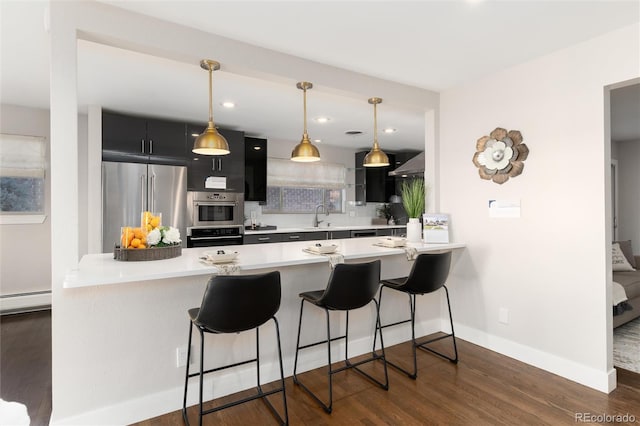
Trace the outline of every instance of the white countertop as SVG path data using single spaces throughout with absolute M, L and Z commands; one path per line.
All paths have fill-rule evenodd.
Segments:
M 163 260 L 134 262 L 120 261 L 113 259 L 113 253 L 83 255 L 77 269 L 68 272 L 63 283 L 63 288 L 74 288 L 181 277 L 214 274 L 218 268 L 201 263 L 199 259 L 206 251 L 222 249 L 235 251 L 239 253 L 236 263 L 242 271 L 247 271 L 266 268 L 275 268 L 296 265 L 329 262 L 328 256 L 307 253 L 302 250 L 315 243 L 311 241 L 278 243 L 182 249 L 182 255 L 176 258 Z M 337 252 L 343 255 L 345 260 L 405 254 L 404 248 L 389 248 L 372 245 L 383 237 L 370 237 L 366 238 L 338 239 L 329 242 L 338 246 Z M 466 244 L 460 243 L 434 244 L 410 244 L 419 252 L 437 251 L 464 248 Z M 322 243 L 328 243 L 325 239 Z
M 348 230 L 383 229 L 395 229 L 406 228 L 406 225 L 340 225 L 342 226 L 318 227 L 294 227 L 280 228 L 268 230 L 255 230 L 245 229 L 245 235 L 263 234 L 282 233 L 316 232 L 320 232 Z

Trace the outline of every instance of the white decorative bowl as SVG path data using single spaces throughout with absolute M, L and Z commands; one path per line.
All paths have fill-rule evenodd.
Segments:
M 203 253 L 210 262 L 215 263 L 228 263 L 233 261 L 238 257 L 238 252 L 234 251 L 224 250 L 224 253 L 218 253 L 218 250 L 214 251 L 207 251 Z
M 334 244 L 322 244 L 318 243 L 318 244 L 307 247 L 308 250 L 316 253 L 323 254 L 329 254 L 334 253 L 337 249 L 338 246 Z
M 406 240 L 405 238 L 397 237 L 387 237 L 379 239 L 379 244 L 388 247 L 401 247 L 406 245 Z

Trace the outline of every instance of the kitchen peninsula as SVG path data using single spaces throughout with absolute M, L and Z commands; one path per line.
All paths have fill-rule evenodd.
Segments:
M 188 325 L 187 309 L 200 305 L 207 280 L 219 271 L 216 267 L 202 263 L 199 258 L 212 248 L 183 249 L 182 256 L 166 260 L 143 262 L 122 262 L 114 260 L 111 254 L 84 255 L 76 270 L 67 273 L 64 283 L 66 299 L 56 312 L 66 327 L 64 346 L 71 348 L 81 344 L 82 350 L 68 352 L 65 362 L 73 378 L 69 391 L 82 400 L 80 405 L 90 410 L 74 418 L 79 423 L 129 423 L 178 409 L 181 404 L 181 394 L 184 383 L 184 366 L 179 366 L 178 349 L 186 348 Z M 325 287 L 331 270 L 328 256 L 308 253 L 302 250 L 318 242 L 337 245 L 337 252 L 348 262 L 361 262 L 373 259 L 382 260 L 382 279 L 406 275 L 412 264 L 403 248 L 377 247 L 378 237 L 361 238 L 218 247 L 214 248 L 239 252 L 236 263 L 240 274 L 280 270 L 282 282 L 282 302 L 277 317 L 280 322 L 285 375 L 291 376 L 300 302 L 298 293 Z M 205 367 L 243 360 L 254 350 L 255 338 L 253 332 L 207 338 L 208 354 Z M 239 367 L 226 373 L 205 380 L 204 399 L 223 396 L 255 385 L 255 376 L 251 368 Z M 371 350 L 374 309 L 372 305 L 351 313 L 349 352 L 351 357 Z M 417 329 L 421 335 L 441 330 L 441 300 L 438 294 L 420 299 Z M 277 358 L 272 342 L 273 326 L 265 326 L 261 335 L 262 381 L 274 381 L 278 375 Z M 401 319 L 406 303 L 406 297 L 389 294 L 381 314 L 390 321 Z M 318 347 L 300 361 L 299 367 L 303 372 L 326 364 L 326 348 Z M 446 244 L 420 244 L 413 246 L 418 253 L 453 250 L 452 271 L 463 243 Z M 392 345 L 411 338 L 408 326 L 385 332 L 385 345 Z M 323 322 L 324 312 L 308 310 L 303 321 Z M 324 327 L 318 327 L 304 336 L 310 340 L 323 338 Z M 344 353 L 344 346 L 336 342 L 334 346 L 336 360 Z M 335 333 L 343 332 L 344 322 L 335 321 Z M 225 351 L 215 351 L 222 345 L 232 349 L 230 355 Z M 195 404 L 196 392 L 189 397 L 189 405 Z

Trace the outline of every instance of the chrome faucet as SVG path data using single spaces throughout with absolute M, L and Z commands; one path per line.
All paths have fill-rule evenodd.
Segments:
M 323 222 L 323 220 L 318 220 L 318 208 L 322 207 L 324 210 L 327 217 L 329 215 L 329 211 L 327 207 L 323 204 L 321 204 L 315 207 L 315 213 L 313 221 L 313 227 L 318 227 L 321 222 Z

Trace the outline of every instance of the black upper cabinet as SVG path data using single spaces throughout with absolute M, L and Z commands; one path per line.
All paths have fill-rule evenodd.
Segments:
M 266 202 L 267 188 L 267 140 L 249 137 L 245 137 L 245 167 L 244 171 L 245 175 L 245 201 L 253 201 Z
M 389 202 L 389 198 L 395 193 L 395 178 L 388 176 L 388 172 L 395 169 L 395 155 L 390 153 L 386 153 L 389 158 L 390 166 L 380 167 L 363 167 L 363 161 L 368 151 L 356 152 L 355 158 L 356 164 L 355 170 L 356 178 L 356 202 Z
M 187 148 L 186 150 L 189 161 L 187 185 L 189 191 L 214 191 L 217 189 L 211 188 L 205 188 L 205 182 L 208 176 L 226 177 L 226 186 L 225 190 L 232 192 L 240 192 L 244 193 L 245 183 L 244 179 L 245 161 L 244 132 L 225 129 L 218 129 L 218 131 L 227 141 L 229 145 L 230 153 L 226 155 L 216 156 L 201 155 L 191 152 L 195 138 L 208 126 L 205 124 L 191 124 L 186 125 L 186 132 L 187 136 L 186 141 Z
M 185 124 L 180 122 L 139 117 L 104 111 L 102 115 L 102 159 L 108 161 L 133 162 L 178 165 L 186 165 L 185 156 Z
M 153 119 L 147 120 L 147 137 L 149 141 L 149 154 L 152 159 L 163 161 L 171 161 L 168 159 L 180 159 L 184 164 L 185 160 L 185 124 L 177 122 Z

